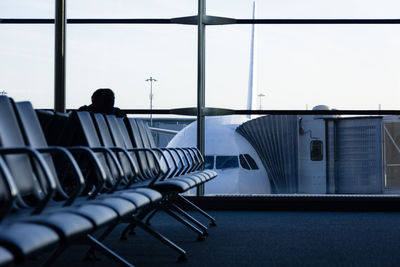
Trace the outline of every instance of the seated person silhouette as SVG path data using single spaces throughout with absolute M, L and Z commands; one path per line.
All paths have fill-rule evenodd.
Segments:
M 91 98 L 92 104 L 88 105 L 90 106 L 84 105 L 77 110 L 82 111 L 88 111 L 96 113 L 113 114 L 119 117 L 125 117 L 126 115 L 123 111 L 118 108 L 114 107 L 114 101 L 115 99 L 114 94 L 112 90 L 108 88 L 101 88 L 96 90 L 93 94 Z

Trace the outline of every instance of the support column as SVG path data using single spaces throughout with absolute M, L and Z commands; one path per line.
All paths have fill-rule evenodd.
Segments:
M 65 112 L 65 58 L 66 24 L 66 0 L 56 0 L 55 7 L 55 56 L 54 60 L 55 64 L 54 69 L 54 107 L 55 111 L 61 112 Z
M 205 13 L 205 0 L 199 0 L 198 3 L 198 79 L 197 102 L 197 147 L 204 156 L 205 148 L 205 119 L 203 114 L 203 110 L 205 106 L 205 26 L 203 21 Z M 204 195 L 204 186 L 199 186 L 197 189 L 197 195 Z

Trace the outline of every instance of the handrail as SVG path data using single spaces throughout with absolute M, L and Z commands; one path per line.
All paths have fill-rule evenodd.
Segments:
M 209 108 L 204 108 L 204 116 L 213 116 L 236 115 L 372 115 L 376 116 L 391 115 L 400 115 L 400 110 L 369 110 L 351 109 L 341 110 L 337 109 L 333 110 L 292 110 L 288 109 L 276 110 L 237 110 L 231 109 Z M 181 108 L 177 109 L 120 109 L 127 114 L 136 114 L 145 115 L 149 114 L 168 115 L 196 116 L 196 114 L 193 110 L 193 108 Z M 67 111 L 73 111 L 77 109 L 67 109 Z M 52 110 L 50 109 L 43 109 L 46 110 Z

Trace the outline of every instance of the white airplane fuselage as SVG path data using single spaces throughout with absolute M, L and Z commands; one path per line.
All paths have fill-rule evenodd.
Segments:
M 232 116 L 220 116 L 216 117 L 206 117 L 205 122 L 206 133 L 205 142 L 205 155 L 208 163 L 207 166 L 217 172 L 218 176 L 205 184 L 205 194 L 267 194 L 271 193 L 269 179 L 266 171 L 258 155 L 252 146 L 246 139 L 236 132 L 237 126 L 250 119 L 244 117 Z M 196 146 L 196 140 L 197 122 L 193 122 L 178 133 L 169 143 L 167 147 L 192 147 Z M 254 160 L 253 164 L 249 163 L 248 158 L 250 157 Z

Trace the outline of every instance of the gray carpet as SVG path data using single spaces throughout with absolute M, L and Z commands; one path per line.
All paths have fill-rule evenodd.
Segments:
M 136 266 L 178 266 L 182 267 L 197 266 L 400 266 L 400 213 L 380 212 L 259 212 L 216 211 L 211 213 L 217 220 L 218 226 L 209 229 L 209 235 L 204 242 L 196 242 L 197 235 L 190 231 L 166 215 L 161 213 L 156 216 L 153 221 L 153 227 L 157 229 L 186 250 L 188 258 L 188 262 L 177 262 L 177 254 L 146 233 L 140 230 L 126 241 L 120 241 L 118 238 L 123 226 L 119 226 L 106 241 L 107 245 Z M 80 261 L 85 250 L 84 246 L 75 246 L 68 249 L 55 264 L 55 266 L 110 266 L 115 264 L 100 254 L 101 261 L 91 262 Z M 39 258 L 28 265 L 37 265 Z

